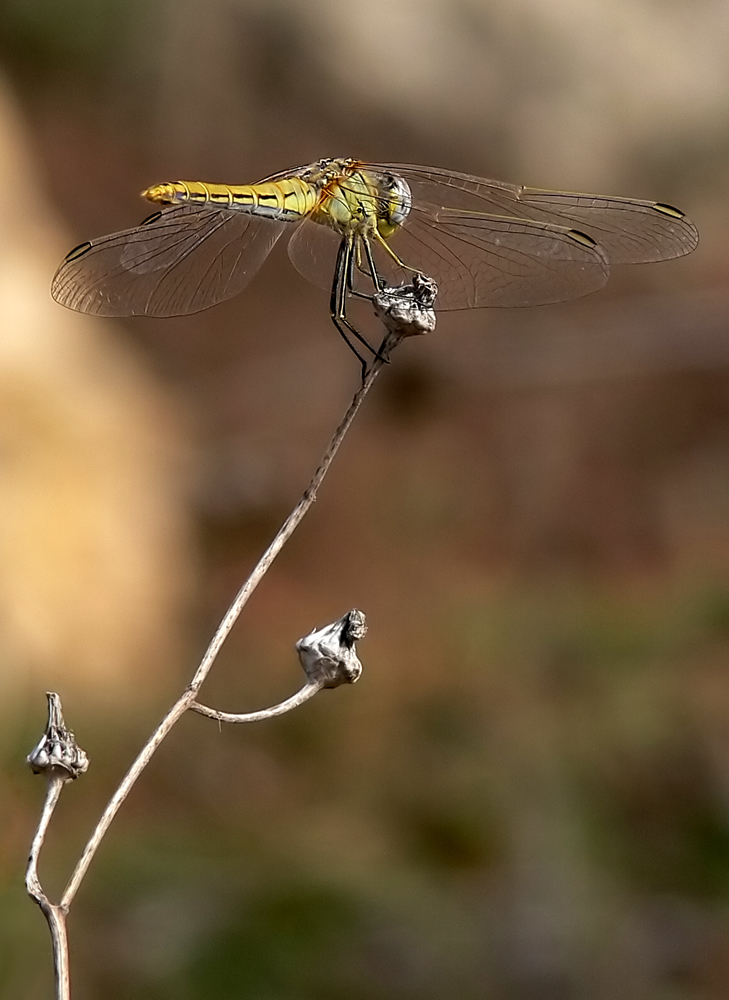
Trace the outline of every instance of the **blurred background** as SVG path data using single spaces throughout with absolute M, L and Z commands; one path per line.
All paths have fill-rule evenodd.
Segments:
M 153 182 L 183 178 L 243 183 L 326 155 L 422 163 L 538 186 L 646 197 L 681 206 L 699 226 L 702 244 L 689 259 L 616 270 L 605 292 L 557 307 L 441 315 L 435 334 L 404 344 L 372 393 L 313 509 L 252 600 L 203 693 L 207 702 L 233 712 L 263 707 L 291 694 L 300 682 L 294 640 L 356 605 L 369 615 L 362 680 L 267 724 L 222 730 L 199 716 L 181 720 L 116 821 L 75 903 L 70 926 L 75 998 L 355 1000 L 397 997 L 526 1000 L 723 998 L 729 992 L 729 26 L 726 0 L 370 0 L 5 0 L 0 27 L 0 996 L 21 1000 L 51 996 L 49 932 L 22 890 L 23 867 L 43 790 L 22 763 L 45 723 L 45 690 L 55 689 L 93 766 L 63 797 L 40 868 L 49 891 L 59 891 L 100 810 L 143 740 L 187 681 L 230 599 L 301 492 L 358 381 L 358 365 L 329 324 L 327 296 L 294 272 L 282 242 L 242 296 L 186 320 L 102 321 L 69 313 L 52 303 L 47 287 L 60 258 L 79 241 L 137 224 L 148 212 L 137 193 Z

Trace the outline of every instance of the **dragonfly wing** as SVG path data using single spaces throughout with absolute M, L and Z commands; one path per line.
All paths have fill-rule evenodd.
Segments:
M 376 240 L 371 242 L 378 272 L 392 286 L 411 282 L 413 268 L 431 276 L 438 283 L 437 309 L 458 309 L 482 306 L 524 306 L 554 302 L 586 294 L 604 286 L 610 272 L 605 252 L 588 237 L 562 227 L 538 222 L 445 210 L 429 211 L 413 207 L 405 223 L 387 242 L 407 267 L 400 267 L 395 260 Z M 341 239 L 331 228 L 306 220 L 294 233 L 288 245 L 289 258 L 303 277 L 328 291 L 332 286 L 337 252 Z M 354 289 L 372 295 L 373 285 L 362 249 L 355 247 Z
M 125 316 L 142 315 L 165 317 L 195 313 L 237 294 L 253 276 L 288 223 L 218 208 L 180 205 L 156 213 L 138 227 L 82 244 L 69 253 L 55 274 L 51 289 L 52 297 L 62 305 L 81 312 L 104 316 Z
M 571 224 L 592 236 L 607 252 L 612 263 L 641 263 L 672 259 L 689 253 L 697 246 L 699 237 L 695 225 L 677 209 L 660 203 L 624 198 L 583 195 L 523 187 L 520 199 L 521 210 L 526 218 Z
M 589 235 L 606 250 L 611 263 L 639 263 L 675 258 L 691 252 L 698 243 L 698 232 L 694 224 L 675 208 L 656 202 L 624 198 L 544 190 L 475 177 L 442 169 L 399 164 L 375 165 L 375 171 L 394 173 L 404 178 L 410 186 L 415 203 L 469 212 L 511 216 L 573 227 Z
M 330 227 L 307 220 L 296 229 L 288 244 L 288 254 L 291 261 L 302 276 L 314 284 L 327 290 L 332 289 L 337 254 L 341 239 Z
M 609 277 L 609 262 L 604 250 L 588 236 L 565 227 L 515 218 L 491 216 L 445 209 L 431 213 L 413 206 L 404 225 L 389 240 L 392 249 L 408 267 L 421 271 L 435 280 L 438 285 L 437 309 L 458 309 L 489 306 L 494 307 L 529 306 L 557 302 L 583 295 L 601 288 Z M 376 261 L 387 280 L 410 281 L 408 270 L 395 268 L 385 250 L 377 246 Z

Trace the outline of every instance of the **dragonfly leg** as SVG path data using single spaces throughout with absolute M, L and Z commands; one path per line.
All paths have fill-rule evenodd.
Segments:
M 388 241 L 381 236 L 378 230 L 375 230 L 373 234 L 379 244 L 387 253 L 398 266 L 413 273 L 418 273 L 417 269 L 405 264 L 389 245 Z M 371 251 L 368 246 L 368 257 L 371 257 Z M 372 266 L 374 269 L 374 261 L 372 261 Z
M 344 300 L 347 272 L 351 255 L 351 242 L 345 238 L 341 242 L 337 254 L 334 277 L 330 300 L 330 316 L 337 330 L 349 348 L 361 362 L 363 377 L 367 369 L 367 361 L 362 356 L 351 341 L 347 332 L 349 326 L 344 315 Z
M 378 274 L 367 238 L 363 236 L 361 240 L 365 243 L 366 253 L 370 267 L 367 271 L 362 265 L 360 254 L 360 245 L 355 243 L 355 249 L 350 253 L 346 279 L 347 287 L 342 302 L 343 310 L 346 309 L 346 298 L 348 294 L 359 298 L 363 298 L 370 302 L 374 302 L 375 296 L 366 294 L 358 291 L 354 288 L 354 269 L 356 256 L 356 266 L 361 273 L 370 276 L 378 293 L 382 291 L 386 284 L 385 280 Z M 388 359 L 375 350 L 367 341 L 358 334 L 345 318 L 349 329 L 364 343 L 376 358 L 386 364 L 390 363 Z
M 360 241 L 364 244 L 367 261 L 367 268 L 363 266 L 361 258 L 358 251 L 356 264 L 357 270 L 362 274 L 370 278 L 377 293 L 381 292 L 386 283 L 384 278 L 378 272 L 373 257 L 370 243 L 366 236 L 362 236 Z M 353 253 L 347 279 L 348 293 L 355 297 L 367 299 L 369 301 L 373 301 L 373 296 L 363 292 L 359 291 L 354 288 L 354 270 L 355 262 Z M 359 244 L 357 249 L 359 252 Z
M 378 353 L 355 328 L 346 317 L 346 299 L 352 283 L 353 251 L 353 240 L 344 238 L 341 243 L 338 251 L 330 301 L 330 315 L 335 326 L 345 342 L 362 364 L 363 376 L 366 372 L 367 363 L 350 339 L 350 335 L 356 338 L 376 357 L 381 357 Z
M 363 240 L 369 271 L 376 289 L 378 293 L 382 291 L 386 283 L 384 278 L 380 276 L 377 270 L 369 241 L 366 237 Z

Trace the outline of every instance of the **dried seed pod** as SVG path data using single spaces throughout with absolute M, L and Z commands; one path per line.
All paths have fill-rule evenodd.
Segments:
M 89 760 L 86 754 L 78 745 L 72 732 L 67 728 L 63 717 L 60 697 L 56 693 L 48 692 L 48 719 L 45 731 L 40 741 L 26 759 L 34 773 L 51 772 L 65 772 L 68 781 L 74 779 L 87 770 L 89 765 Z
M 384 286 L 373 298 L 375 313 L 390 333 L 398 337 L 421 335 L 433 332 L 436 325 L 436 317 L 434 305 L 437 294 L 437 284 L 426 275 L 415 272 L 412 284 L 400 286 Z
M 337 621 L 313 631 L 295 644 L 304 670 L 310 682 L 321 683 L 322 687 L 332 688 L 344 683 L 354 683 L 361 675 L 362 665 L 355 652 L 355 642 L 364 637 L 367 628 L 364 614 L 357 609 L 353 609 Z

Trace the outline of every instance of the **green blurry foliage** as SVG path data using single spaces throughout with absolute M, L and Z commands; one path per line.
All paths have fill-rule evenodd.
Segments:
M 686 948 L 686 996 L 702 973 L 703 951 L 691 951 L 693 908 L 721 908 L 729 895 L 729 829 L 719 797 L 720 761 L 706 738 L 705 691 L 725 653 L 725 620 L 729 592 L 716 584 L 632 601 L 602 589 L 555 588 L 550 603 L 506 592 L 443 608 L 426 640 L 440 687 L 424 676 L 389 697 L 388 717 L 396 724 L 378 724 L 380 706 L 368 700 L 367 673 L 350 701 L 337 692 L 274 724 L 221 731 L 199 719 L 185 720 L 148 772 L 91 871 L 72 921 L 78 997 L 200 1000 L 204 997 L 339 998 L 426 997 L 478 997 L 491 988 L 519 998 L 525 984 L 505 961 L 527 919 L 514 911 L 523 870 L 553 921 L 563 920 L 564 893 L 576 894 L 584 915 L 558 932 L 582 953 L 616 968 L 626 959 L 619 930 L 644 919 L 678 921 Z M 40 925 L 19 891 L 22 860 L 39 792 L 37 782 L 13 781 L 14 810 L 24 818 L 4 847 L 15 873 L 4 884 L 0 913 L 7 931 L 0 994 L 30 1000 L 45 980 L 21 973 L 39 947 Z M 75 804 L 60 815 L 45 866 L 55 882 L 92 817 L 87 795 L 98 796 L 131 755 L 137 735 L 77 721 L 74 728 L 106 746 L 94 772 L 67 791 Z M 582 982 L 580 970 L 564 958 L 567 981 Z M 653 972 L 656 989 L 675 965 Z M 384 663 L 388 674 L 413 665 Z M 528 976 L 548 976 L 538 965 Z

